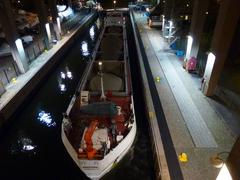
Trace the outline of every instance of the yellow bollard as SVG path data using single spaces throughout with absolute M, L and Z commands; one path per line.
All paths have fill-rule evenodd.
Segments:
M 181 153 L 178 157 L 180 162 L 187 162 L 188 160 L 187 154 L 185 153 Z
M 158 75 L 155 79 L 156 82 L 160 82 L 160 77 Z
M 16 83 L 17 81 L 17 79 L 16 78 L 12 78 L 11 81 L 12 83 Z

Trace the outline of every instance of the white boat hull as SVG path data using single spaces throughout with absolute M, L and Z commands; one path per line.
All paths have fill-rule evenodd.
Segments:
M 135 115 L 134 117 L 134 121 L 131 129 L 127 136 L 113 149 L 101 160 L 87 160 L 79 159 L 77 153 L 70 143 L 64 131 L 64 127 L 62 127 L 62 140 L 65 147 L 72 158 L 81 170 L 91 179 L 95 180 L 99 179 L 105 175 L 107 173 L 124 157 L 131 147 L 134 141 L 136 134 L 137 129 Z

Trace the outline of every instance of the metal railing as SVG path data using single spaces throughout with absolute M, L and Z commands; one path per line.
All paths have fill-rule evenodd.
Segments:
M 29 64 L 44 52 L 46 48 L 46 43 L 45 45 L 44 40 L 45 39 L 41 38 L 37 40 L 30 45 L 26 48 L 25 49 L 26 56 L 28 60 L 28 62 Z
M 10 62 L 12 63 L 8 63 L 7 66 L 4 67 L 0 69 L 0 84 L 1 86 L 5 86 L 11 82 L 12 81 L 14 81 L 14 77 L 15 78 L 20 74 L 18 69 L 15 63 L 16 62 Z

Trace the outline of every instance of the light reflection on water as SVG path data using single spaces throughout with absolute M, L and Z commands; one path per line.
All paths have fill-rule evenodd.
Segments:
M 90 53 L 88 49 L 88 43 L 86 41 L 82 41 L 81 46 L 81 51 L 83 56 L 85 56 L 85 57 L 90 55 Z
M 24 135 L 20 135 L 17 140 L 18 141 L 12 144 L 10 149 L 11 153 L 11 154 L 15 155 L 23 153 L 37 154 L 36 153 L 37 144 L 36 146 L 31 139 L 27 137 L 24 137 Z
M 68 66 L 65 66 L 64 70 L 65 68 L 65 70 L 60 72 L 60 78 L 58 78 L 58 86 L 60 90 L 61 95 L 62 94 L 67 91 L 67 87 L 66 82 L 67 84 L 68 80 L 72 80 L 73 79 L 73 75 L 71 71 L 70 71 Z
M 95 35 L 94 26 L 92 26 L 89 31 L 90 38 L 94 41 Z
M 38 114 L 38 118 L 37 118 L 40 122 L 48 127 L 55 127 L 56 125 L 56 123 L 52 118 L 50 114 L 51 113 L 44 112 L 46 111 L 42 111 Z

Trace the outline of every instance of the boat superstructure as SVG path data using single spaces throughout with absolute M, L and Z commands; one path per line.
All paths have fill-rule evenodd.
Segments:
M 92 59 L 88 65 L 78 88 L 70 103 L 62 123 L 62 140 L 68 152 L 74 161 L 87 176 L 92 179 L 99 179 L 109 171 L 111 170 L 113 166 L 121 160 L 133 144 L 136 134 L 136 124 L 133 99 L 132 94 L 131 79 L 128 55 L 127 38 L 126 34 L 125 19 L 122 12 L 107 12 L 104 22 L 104 27 L 96 44 Z

